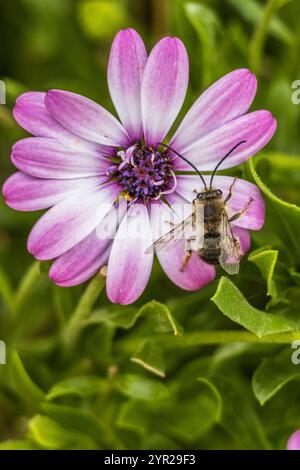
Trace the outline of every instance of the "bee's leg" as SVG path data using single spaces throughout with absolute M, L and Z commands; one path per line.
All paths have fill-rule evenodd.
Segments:
M 180 268 L 180 272 L 183 272 L 184 270 L 187 266 L 191 258 L 193 252 L 191 244 L 196 239 L 194 235 L 193 237 L 188 238 L 185 243 L 185 254 L 183 259 L 182 264 Z
M 172 227 L 175 227 L 176 225 L 177 224 L 173 222 L 168 220 L 163 221 Z
M 236 220 L 242 216 L 248 209 L 253 201 L 253 198 L 251 197 L 248 202 L 244 209 L 237 213 L 232 216 L 229 220 L 229 222 L 232 222 Z
M 224 201 L 225 204 L 231 199 L 232 195 L 232 193 L 233 187 L 237 180 L 237 177 L 235 177 L 230 187 L 229 188 L 228 194 L 227 195 Z

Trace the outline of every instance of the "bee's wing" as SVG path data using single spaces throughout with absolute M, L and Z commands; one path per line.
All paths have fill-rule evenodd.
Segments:
M 241 255 L 241 251 L 240 244 L 239 240 L 235 239 L 231 228 L 226 211 L 225 209 L 222 216 L 221 229 L 221 243 L 220 241 L 221 252 L 219 258 L 219 262 L 222 268 L 229 274 L 233 275 L 239 273 L 239 266 Z
M 195 217 L 193 212 L 188 218 L 173 227 L 170 231 L 163 235 L 159 238 L 146 250 L 146 254 L 152 253 L 154 247 L 158 251 L 166 250 L 169 249 L 175 245 L 181 240 L 185 238 L 185 234 L 188 229 L 193 226 Z

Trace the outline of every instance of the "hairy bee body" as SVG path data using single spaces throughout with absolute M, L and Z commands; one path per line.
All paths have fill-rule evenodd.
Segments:
M 198 193 L 196 197 L 193 201 L 192 212 L 189 217 L 173 227 L 170 231 L 155 241 L 154 246 L 157 250 L 165 249 L 185 237 L 185 255 L 180 270 L 184 271 L 194 251 L 205 262 L 211 265 L 220 265 L 228 274 L 237 274 L 239 269 L 239 264 L 241 256 L 240 242 L 234 236 L 230 223 L 232 216 L 229 220 L 227 212 L 226 204 L 231 195 L 231 188 L 225 200 L 220 189 L 208 188 L 203 191 Z M 249 207 L 250 199 L 248 204 L 242 212 L 238 213 L 233 216 L 234 220 Z M 153 249 L 153 245 L 148 248 L 147 253 Z
M 187 163 L 196 171 L 203 183 L 204 190 L 199 192 L 195 190 L 196 195 L 192 205 L 192 212 L 189 217 L 177 224 L 170 223 L 174 226 L 170 231 L 158 238 L 146 251 L 146 253 L 153 253 L 153 247 L 158 251 L 172 245 L 185 238 L 185 254 L 179 270 L 183 272 L 187 266 L 194 251 L 204 261 L 211 265 L 219 265 L 229 274 L 233 275 L 239 273 L 239 265 L 242 252 L 239 239 L 235 238 L 231 224 L 245 213 L 254 199 L 249 197 L 249 202 L 243 209 L 229 217 L 226 210 L 227 204 L 232 196 L 232 192 L 236 177 L 229 188 L 228 193 L 224 200 L 222 190 L 213 188 L 213 182 L 216 172 L 225 159 L 228 158 L 237 147 L 246 142 L 245 140 L 239 142 L 227 152 L 225 156 L 221 159 L 214 169 L 208 185 L 205 179 L 194 164 L 171 147 L 164 144 L 161 144 Z
M 198 197 L 194 202 L 197 253 L 206 263 L 213 265 L 218 265 L 221 252 L 221 229 L 222 219 L 225 209 L 224 201 L 217 190 L 210 193 L 206 192 L 203 192 L 203 198 L 199 200 Z M 203 234 L 197 233 L 197 228 L 203 228 Z

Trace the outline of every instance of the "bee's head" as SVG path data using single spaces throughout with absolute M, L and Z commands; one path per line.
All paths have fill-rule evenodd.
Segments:
M 205 200 L 214 199 L 220 199 L 222 196 L 222 191 L 219 189 L 214 189 L 210 188 L 197 194 L 196 199 L 201 201 Z

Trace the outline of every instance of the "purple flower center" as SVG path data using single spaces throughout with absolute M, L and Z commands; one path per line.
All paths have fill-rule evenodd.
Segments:
M 125 151 L 117 152 L 122 161 L 115 166 L 109 168 L 108 175 L 117 178 L 123 189 L 125 194 L 130 198 L 132 203 L 137 202 L 147 203 L 151 199 L 158 199 L 164 194 L 170 193 L 174 191 L 176 187 L 176 177 L 173 170 L 172 157 L 166 152 L 159 153 L 159 151 L 146 148 L 136 144 Z

